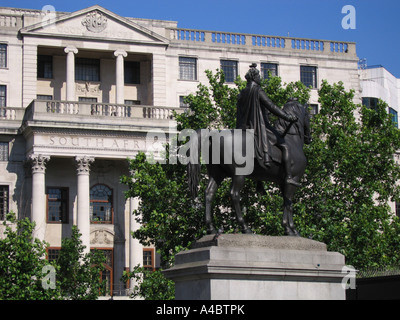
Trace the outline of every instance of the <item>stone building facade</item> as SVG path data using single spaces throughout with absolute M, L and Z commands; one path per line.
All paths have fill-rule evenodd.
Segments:
M 184 110 L 183 97 L 196 91 L 198 84 L 207 82 L 204 70 L 224 69 L 227 82 L 232 82 L 239 75 L 243 77 L 251 63 L 257 63 L 264 75 L 270 73 L 280 76 L 284 82 L 301 81 L 312 87 L 310 104 L 316 113 L 318 109 L 318 87 L 323 78 L 331 82 L 343 81 L 347 89 L 355 89 L 358 95 L 360 87 L 355 43 L 198 30 L 181 29 L 176 22 L 122 17 L 100 6 L 94 6 L 70 13 L 0 7 L 0 219 L 4 219 L 4 213 L 13 210 L 20 217 L 29 217 L 36 222 L 35 236 L 50 243 L 49 258 L 56 256 L 63 237 L 71 235 L 71 225 L 77 225 L 87 248 L 103 249 L 108 255 L 108 271 L 103 275 L 115 295 L 122 294 L 125 285 L 119 281 L 123 271 L 141 263 L 150 268 L 156 267 L 156 256 L 153 248 L 143 248 L 129 233 L 139 227 L 130 213 L 138 206 L 138 199 L 125 199 L 126 187 L 119 182 L 120 177 L 129 173 L 127 158 L 152 147 L 152 141 L 146 139 L 149 132 L 165 136 L 175 128 L 171 110 Z

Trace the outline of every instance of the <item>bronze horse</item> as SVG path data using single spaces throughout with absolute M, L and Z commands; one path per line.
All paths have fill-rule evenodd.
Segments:
M 205 193 L 205 221 L 208 234 L 218 233 L 213 223 L 211 206 L 219 185 L 226 177 L 232 177 L 232 185 L 230 193 L 236 215 L 237 220 L 242 229 L 243 233 L 252 233 L 243 216 L 240 203 L 240 193 L 245 183 L 246 178 L 252 179 L 258 183 L 261 181 L 269 181 L 277 183 L 279 186 L 284 200 L 282 224 L 285 230 L 285 235 L 295 236 L 299 236 L 298 232 L 295 228 L 293 220 L 292 203 L 292 199 L 298 186 L 293 185 L 286 182 L 285 166 L 281 162 L 282 154 L 281 149 L 277 146 L 273 144 L 272 153 L 276 155 L 271 165 L 267 168 L 262 162 L 252 157 L 251 161 L 254 161 L 253 171 L 246 175 L 240 174 L 236 174 L 237 170 L 240 166 L 235 161 L 235 152 L 241 152 L 242 154 L 245 149 L 245 133 L 242 134 L 242 150 L 235 150 L 235 136 L 232 129 L 232 134 L 225 135 L 219 145 L 219 153 L 220 157 L 219 161 L 208 161 L 207 168 L 207 172 L 209 178 Z M 304 173 L 307 161 L 303 151 L 303 147 L 304 143 L 311 143 L 310 134 L 309 117 L 308 112 L 303 105 L 294 100 L 285 104 L 284 109 L 297 117 L 298 121 L 290 123 L 279 118 L 275 126 L 278 131 L 280 131 L 293 160 L 291 166 L 293 180 L 299 183 Z M 193 196 L 196 197 L 200 176 L 200 163 L 192 159 L 188 164 L 189 187 Z M 231 159 L 226 159 L 226 152 L 224 155 L 224 146 L 230 144 L 231 150 Z M 202 140 L 200 129 L 197 133 L 196 142 Z M 213 141 L 210 138 L 209 145 L 209 150 L 212 151 L 212 145 Z M 200 151 L 200 143 L 198 143 L 198 147 Z M 196 154 L 200 156 L 200 152 Z

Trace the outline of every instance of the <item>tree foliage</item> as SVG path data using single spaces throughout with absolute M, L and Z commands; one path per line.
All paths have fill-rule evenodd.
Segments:
M 175 297 L 175 286 L 173 281 L 167 279 L 163 276 L 162 272 L 158 270 L 156 271 L 148 270 L 137 265 L 132 272 L 124 271 L 122 279 L 124 281 L 135 281 L 135 285 L 133 286 L 133 290 L 131 294 L 131 298 L 139 298 L 147 300 L 173 300 Z
M 17 220 L 14 213 L 9 213 L 4 223 L 4 237 L 0 239 L 0 299 L 11 300 L 94 300 L 103 292 L 100 280 L 100 272 L 103 268 L 102 263 L 106 262 L 104 255 L 100 252 L 92 252 L 84 255 L 84 247 L 80 238 L 80 234 L 76 226 L 73 226 L 71 238 L 64 238 L 58 259 L 50 263 L 46 258 L 47 243 L 31 236 L 35 226 L 28 218 Z M 55 273 L 54 282 L 47 278 L 49 265 Z
M 57 274 L 61 291 L 63 296 L 72 300 L 95 300 L 101 295 L 105 294 L 105 283 L 101 282 L 100 276 L 100 272 L 104 270 L 103 264 L 106 260 L 104 255 L 101 251 L 95 250 L 85 253 L 84 251 L 86 247 L 82 244 L 81 235 L 77 227 L 72 225 L 72 234 L 70 238 L 64 238 L 62 241 L 62 247 L 56 262 L 59 267 Z
M 354 91 L 345 91 L 343 83 L 332 84 L 322 81 L 319 91 L 320 113 L 311 119 L 312 143 L 304 148 L 308 163 L 301 187 L 296 194 L 294 213 L 295 224 L 302 236 L 325 242 L 330 250 L 342 252 L 346 257 L 346 263 L 361 269 L 372 267 L 399 264 L 400 258 L 397 248 L 400 243 L 398 218 L 391 214 L 389 201 L 399 199 L 399 188 L 395 185 L 399 178 L 399 168 L 394 159 L 394 154 L 400 148 L 399 130 L 395 128 L 387 111 L 387 105 L 381 101 L 376 109 L 369 109 L 354 103 Z M 129 177 L 123 177 L 121 181 L 129 186 L 128 197 L 140 197 L 141 204 L 135 215 L 143 226 L 132 235 L 143 243 L 156 245 L 164 265 L 173 263 L 174 254 L 190 246 L 193 241 L 205 234 L 203 219 L 204 210 L 203 203 L 206 173 L 203 167 L 198 199 L 191 199 L 188 191 L 185 166 L 180 164 L 161 163 L 153 164 L 147 163 L 145 154 L 140 154 L 130 161 L 130 167 L 134 174 Z M 186 100 L 190 107 L 187 112 L 175 115 L 179 130 L 187 128 L 234 128 L 236 119 L 236 97 L 246 83 L 238 78 L 235 86 L 225 84 L 223 72 L 207 72 L 209 85 L 200 84 L 196 93 L 188 96 Z M 273 183 L 264 183 L 266 195 L 259 195 L 253 182 L 247 181 L 241 195 L 246 219 L 254 233 L 268 235 L 282 235 L 282 197 Z M 310 90 L 300 82 L 283 84 L 279 77 L 272 77 L 261 85 L 274 103 L 281 107 L 289 97 L 297 97 L 303 105 L 309 101 Z M 227 232 L 237 232 L 238 228 L 229 196 L 230 182 L 228 178 L 218 190 L 214 204 L 215 225 Z
M 32 234 L 35 226 L 26 218 L 21 220 L 17 220 L 14 213 L 9 213 L 3 223 L 4 227 L 4 238 L 0 239 L 0 300 L 46 300 L 59 297 L 59 291 L 45 290 L 42 285 L 43 269 L 48 263 L 44 258 L 46 251 L 46 244 L 38 239 L 33 239 Z
M 342 82 L 331 85 L 324 80 L 319 91 L 320 113 L 313 118 L 312 125 L 313 143 L 305 148 L 308 163 L 302 189 L 298 193 L 295 213 L 296 221 L 300 223 L 303 235 L 312 237 L 327 244 L 329 249 L 343 253 L 348 263 L 360 269 L 397 264 L 400 257 L 396 248 L 400 239 L 398 218 L 391 214 L 389 202 L 397 200 L 399 196 L 399 187 L 395 184 L 399 179 L 400 170 L 393 156 L 400 147 L 400 131 L 394 126 L 386 104 L 382 100 L 374 110 L 353 103 L 354 92 L 345 90 Z

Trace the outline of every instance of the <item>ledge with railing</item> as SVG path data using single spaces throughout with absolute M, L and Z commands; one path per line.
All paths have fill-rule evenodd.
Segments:
M 37 114 L 46 114 L 49 116 L 53 115 L 61 117 L 66 116 L 70 117 L 77 116 L 84 116 L 90 118 L 99 118 L 97 117 L 113 119 L 137 119 L 160 120 L 169 120 L 173 118 L 173 111 L 180 113 L 183 109 L 168 107 L 164 107 L 140 105 L 130 105 L 122 104 L 82 102 L 72 101 L 44 100 L 35 99 L 29 106 L 25 118 L 35 120 Z
M 3 133 L 8 134 L 6 133 L 16 134 L 20 126 L 24 116 L 25 111 L 23 108 L 9 107 L 0 107 L 0 133 Z
M 133 130 L 138 127 L 168 127 L 173 120 L 173 111 L 180 113 L 185 111 L 181 108 L 163 107 L 140 105 L 125 105 L 105 103 L 94 103 L 70 101 L 42 100 L 36 99 L 26 108 L 4 107 L 0 107 L 0 133 L 17 133 L 21 126 L 31 121 L 37 121 L 54 125 L 61 123 L 73 125 L 74 124 L 80 127 L 85 125 L 108 126 L 112 128 L 117 125 L 120 129 L 123 126 L 128 127 Z
M 137 105 L 133 105 L 102 103 L 73 102 L 69 101 L 53 101 L 55 100 L 48 101 L 34 100 L 38 103 L 41 104 L 45 103 L 46 112 L 51 113 L 77 115 L 100 116 L 104 117 L 131 118 L 156 119 L 172 119 L 173 114 L 172 111 L 175 110 L 179 111 L 179 109 L 174 108 L 151 106 Z
M 172 43 L 187 43 L 209 45 L 246 47 L 276 49 L 287 51 L 305 51 L 317 54 L 333 54 L 344 55 L 356 58 L 356 48 L 354 42 L 347 42 L 311 39 L 288 37 L 283 37 L 264 35 L 259 35 L 239 33 L 234 33 L 177 28 L 171 28 L 167 33 Z

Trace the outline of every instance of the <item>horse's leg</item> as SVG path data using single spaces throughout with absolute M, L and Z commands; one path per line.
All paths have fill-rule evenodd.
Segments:
M 210 176 L 207 187 L 205 193 L 205 221 L 207 229 L 207 234 L 216 234 L 217 232 L 213 224 L 212 217 L 212 203 L 214 199 L 216 191 L 217 191 L 218 185 L 214 177 Z
M 282 226 L 283 226 L 285 230 L 285 234 L 291 236 L 300 236 L 299 232 L 295 229 L 294 224 L 293 218 L 292 199 L 296 190 L 296 187 L 290 184 L 285 183 L 282 188 L 284 202 L 283 209 L 283 213 Z
M 243 234 L 244 233 L 251 234 L 252 232 L 251 230 L 246 223 L 243 217 L 241 208 L 240 203 L 240 192 L 242 189 L 244 185 L 245 181 L 245 176 L 235 176 L 232 178 L 232 182 L 231 197 L 234 207 L 235 210 L 238 223 L 241 225 Z

